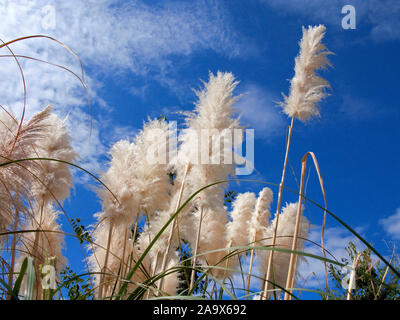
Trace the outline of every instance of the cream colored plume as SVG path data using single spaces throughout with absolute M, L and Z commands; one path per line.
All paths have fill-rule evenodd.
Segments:
M 317 105 L 320 100 L 326 96 L 325 89 L 329 87 L 329 83 L 324 79 L 318 76 L 315 72 L 331 65 L 327 57 L 331 52 L 327 50 L 326 46 L 321 42 L 325 34 L 326 26 L 320 25 L 315 27 L 309 26 L 308 29 L 303 27 L 303 37 L 300 43 L 300 52 L 295 61 L 295 74 L 290 83 L 290 91 L 288 97 L 284 95 L 284 102 L 280 103 L 285 113 L 290 117 L 294 117 L 304 121 L 308 120 L 312 116 L 317 116 L 320 114 Z
M 57 221 L 59 214 L 50 203 L 44 205 L 34 202 L 30 211 L 23 220 L 22 230 L 37 230 L 37 232 L 27 232 L 22 234 L 18 247 L 19 258 L 18 259 L 20 265 L 25 257 L 29 256 L 34 257 L 37 265 L 43 264 L 47 257 L 56 257 L 56 268 L 59 272 L 66 262 L 66 258 L 62 255 L 62 250 L 64 242 L 64 236 L 61 232 L 61 227 Z
M 260 192 L 258 196 L 255 208 L 249 222 L 249 238 L 251 245 L 258 246 L 262 243 L 258 242 L 262 239 L 269 224 L 269 220 L 271 215 L 270 210 L 270 206 L 273 199 L 273 193 L 271 189 L 265 186 Z
M 99 215 L 100 219 L 108 217 L 115 223 L 133 223 L 137 213 L 145 211 L 150 216 L 157 210 L 167 209 L 169 202 L 170 192 L 171 186 L 168 174 L 169 164 L 166 162 L 155 163 L 148 159 L 148 150 L 165 150 L 168 158 L 167 139 L 169 135 L 169 129 L 168 125 L 165 121 L 157 120 L 152 120 L 144 124 L 144 128 L 137 136 L 132 143 L 127 140 L 122 140 L 116 143 L 112 148 L 110 152 L 111 158 L 109 169 L 102 176 L 103 181 L 116 197 L 118 202 L 108 190 L 104 189 L 99 189 L 99 195 L 103 202 L 103 212 Z
M 150 230 L 146 229 L 139 238 L 147 239 L 147 234 L 157 233 L 158 224 L 154 222 L 161 212 L 169 207 L 170 190 L 172 186 L 168 174 L 169 170 L 168 157 L 168 138 L 170 133 L 168 123 L 162 120 L 149 120 L 133 141 L 122 140 L 114 144 L 110 152 L 111 158 L 109 169 L 102 176 L 102 180 L 111 191 L 102 188 L 97 192 L 102 200 L 102 212 L 95 215 L 100 223 L 96 228 L 93 237 L 94 242 L 102 247 L 92 248 L 93 252 L 89 259 L 93 270 L 102 270 L 107 262 L 106 268 L 109 273 L 116 275 L 121 264 L 125 264 L 129 253 L 136 255 L 137 249 L 133 247 L 133 241 L 128 241 L 127 231 L 143 212 L 152 221 Z M 149 261 L 152 251 L 146 261 L 150 265 L 152 261 Z M 96 284 L 100 283 L 100 277 L 96 277 Z M 109 283 L 111 279 L 108 275 L 105 282 Z M 104 293 L 107 293 L 108 288 L 104 287 Z
M 250 222 L 252 218 L 252 215 L 255 209 L 256 199 L 255 193 L 247 192 L 246 193 L 238 194 L 237 198 L 233 201 L 233 209 L 230 214 L 232 219 L 227 225 L 227 240 L 233 247 L 238 246 L 248 246 L 252 241 L 249 233 L 250 229 Z
M 298 204 L 296 203 L 286 204 L 282 211 L 279 218 L 276 243 L 275 247 L 291 250 L 292 246 L 293 236 L 295 228 L 296 219 Z M 283 288 L 285 287 L 287 277 L 290 258 L 290 253 L 275 251 L 273 257 L 273 277 L 271 277 L 271 281 Z M 302 215 L 301 219 L 296 251 L 302 251 L 304 246 L 303 241 L 308 235 L 309 224 L 306 218 Z M 262 241 L 264 246 L 271 246 L 274 227 L 275 227 L 276 219 L 275 217 L 265 234 L 266 240 Z M 260 265 L 260 270 L 264 272 L 268 263 L 269 251 L 264 249 Z M 298 256 L 297 260 L 296 271 L 302 257 Z M 267 289 L 272 289 L 272 285 L 268 284 Z
M 152 215 L 158 210 L 166 210 L 169 205 L 170 195 L 172 187 L 169 176 L 170 168 L 169 159 L 172 152 L 176 147 L 172 138 L 170 140 L 170 126 L 165 120 L 155 120 L 149 120 L 144 124 L 144 128 L 139 133 L 134 140 L 135 146 L 135 160 L 136 162 L 134 175 L 136 186 L 140 191 L 141 200 L 140 205 L 140 209 L 146 212 L 148 216 Z
M 43 220 L 39 220 L 39 224 L 51 221 L 53 230 L 57 228 L 57 212 L 47 205 L 51 197 L 48 188 L 58 200 L 63 200 L 68 194 L 72 179 L 68 165 L 57 162 L 44 160 L 40 162 L 31 160 L 5 166 L 0 168 L 0 228 L 4 229 L 21 214 L 26 214 L 24 228 L 33 226 L 31 219 L 36 219 L 39 211 Z M 69 143 L 69 137 L 63 124 L 56 116 L 51 114 L 51 108 L 47 107 L 42 111 L 35 114 L 29 121 L 23 122 L 19 131 L 19 122 L 12 114 L 3 110 L 0 114 L 0 133 L 1 137 L 0 148 L 0 163 L 5 161 L 41 157 L 61 159 L 67 161 L 72 161 L 76 156 Z M 27 209 L 21 199 L 30 199 L 35 205 Z M 57 248 L 62 245 L 54 243 L 60 238 L 52 235 L 51 247 Z M 50 217 L 44 217 L 47 213 Z M 59 258 L 60 263 L 64 260 Z
M 92 253 L 89 258 L 90 268 L 92 272 L 104 272 L 103 285 L 103 297 L 110 296 L 119 276 L 118 273 L 121 272 L 124 274 L 128 273 L 138 259 L 138 254 L 133 245 L 133 241 L 130 237 L 130 229 L 128 225 L 120 224 L 113 226 L 109 251 L 107 254 L 107 249 L 109 230 L 110 224 L 103 220 L 95 229 L 92 234 L 94 241 L 90 246 Z M 128 291 L 131 292 L 138 287 L 134 282 L 144 282 L 147 277 L 143 274 L 144 269 L 147 273 L 151 270 L 145 259 L 142 267 L 137 270 L 131 280 L 133 282 L 128 285 Z M 94 276 L 95 280 L 96 290 L 98 290 L 102 276 L 99 273 Z M 107 258 L 107 265 L 103 270 Z
M 26 161 L 19 164 L 15 163 L 0 167 L 0 230 L 4 231 L 8 228 L 14 219 L 13 216 L 18 212 L 25 212 L 25 207 L 22 202 L 21 199 L 30 197 L 30 187 L 33 177 L 28 170 L 32 170 L 37 164 L 33 161 Z M 0 112 L 0 164 L 8 161 L 28 158 L 36 141 L 42 137 L 42 122 L 40 118 L 34 117 L 22 125 L 18 136 L 19 123 L 13 115 L 5 110 Z
M 214 146 L 220 146 L 220 142 L 229 137 L 225 129 L 232 130 L 236 128 L 240 128 L 238 119 L 233 106 L 238 97 L 233 96 L 233 92 L 238 83 L 231 73 L 218 72 L 215 76 L 210 73 L 209 80 L 201 91 L 197 91 L 198 100 L 194 112 L 188 114 L 186 121 L 187 128 L 181 136 L 178 157 L 176 164 L 177 177 L 176 182 L 177 189 L 180 185 L 186 168 L 189 163 L 190 167 L 184 187 L 183 201 L 197 190 L 211 183 L 223 180 L 234 173 L 235 166 L 230 159 L 224 159 L 224 151 L 227 145 L 223 145 L 219 152 Z M 202 191 L 199 195 L 198 205 L 193 211 L 193 206 L 188 206 L 180 216 L 180 222 L 183 226 L 182 235 L 194 247 L 194 240 L 199 224 L 199 207 L 203 208 L 203 217 L 199 246 L 199 253 L 225 247 L 224 240 L 225 226 L 228 221 L 227 213 L 223 205 L 223 185 L 217 185 Z M 217 263 L 225 253 L 212 253 L 207 255 L 199 260 L 210 265 Z M 210 136 L 209 146 L 202 144 L 200 137 L 205 130 L 209 130 Z M 209 159 L 209 163 L 204 163 L 204 156 Z
M 223 270 L 212 267 L 212 266 L 225 267 L 227 262 L 222 260 L 229 252 L 229 248 L 227 248 L 227 244 L 224 236 L 226 231 L 226 225 L 228 222 L 227 214 L 225 209 L 222 205 L 210 206 L 212 205 L 203 208 L 203 217 L 198 250 L 198 254 L 202 254 L 198 257 L 198 262 L 205 266 L 211 266 L 210 272 L 216 277 L 221 278 L 227 273 Z M 198 218 L 199 211 L 195 211 L 196 218 Z M 209 251 L 218 250 L 214 252 Z M 194 220 L 198 222 L 198 219 Z M 221 249 L 227 249 L 225 250 L 219 250 Z
M 32 195 L 38 201 L 51 202 L 55 199 L 62 202 L 69 194 L 69 190 L 72 185 L 72 176 L 70 166 L 67 162 L 72 163 L 77 158 L 77 154 L 73 149 L 71 145 L 71 139 L 67 131 L 65 123 L 58 118 L 55 114 L 50 114 L 52 108 L 48 107 L 36 115 L 42 118 L 43 133 L 40 139 L 38 139 L 32 152 L 32 157 L 47 158 L 61 160 L 66 162 L 61 162 L 49 160 L 43 160 L 37 161 L 38 165 L 35 169 L 35 173 L 38 179 L 33 179 L 32 190 Z
M 187 163 L 190 162 L 192 166 L 188 176 L 189 186 L 195 189 L 203 186 L 211 182 L 221 180 L 234 173 L 234 164 L 225 162 L 223 148 L 217 153 L 215 148 L 211 148 L 211 142 L 215 143 L 223 141 L 227 131 L 223 129 L 236 129 L 240 128 L 233 104 L 234 104 L 238 98 L 233 96 L 233 91 L 238 84 L 231 73 L 226 73 L 218 72 L 216 76 L 210 73 L 209 80 L 205 85 L 203 90 L 197 92 L 198 99 L 194 113 L 187 113 L 186 124 L 187 128 L 180 137 L 181 144 L 179 150 L 178 173 L 184 170 Z M 215 135 L 209 140 L 209 147 L 200 143 L 201 134 L 206 130 L 215 131 Z M 209 164 L 205 164 L 202 160 L 203 152 L 205 152 L 210 160 Z

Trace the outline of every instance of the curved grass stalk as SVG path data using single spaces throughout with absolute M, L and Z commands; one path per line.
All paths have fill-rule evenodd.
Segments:
M 134 271 L 138 269 L 145 256 L 148 252 L 152 246 L 162 233 L 173 220 L 175 215 L 178 215 L 181 210 L 199 193 L 203 190 L 211 186 L 232 181 L 245 181 L 249 182 L 262 183 L 276 186 L 276 184 L 270 182 L 246 179 L 232 179 L 230 180 L 226 180 L 213 183 L 196 191 L 193 195 L 188 198 L 185 202 L 170 219 L 155 238 L 150 244 L 149 246 L 135 264 L 133 268 L 127 276 L 127 281 L 131 275 L 132 276 Z M 323 210 L 341 224 L 358 238 L 380 258 L 395 274 L 399 275 L 399 272 L 376 251 L 372 246 L 355 231 L 339 218 L 331 212 L 329 210 L 325 210 L 322 206 L 310 199 L 303 195 L 302 194 L 302 198 L 310 202 Z M 311 257 L 315 257 L 320 260 L 330 263 L 339 264 L 338 262 L 331 260 L 324 260 L 320 257 L 306 254 L 302 252 L 294 252 L 297 254 L 303 255 Z M 21 159 L 19 160 L 10 161 L 7 163 L 0 164 L 0 167 L 9 164 L 22 161 L 26 161 L 30 159 Z M 262 247 L 252 247 L 254 249 L 261 250 L 265 250 L 268 248 Z M 121 290 L 126 289 L 126 285 L 123 285 L 120 291 L 116 297 L 120 296 Z M 287 190 L 293 193 L 298 194 L 297 192 L 288 188 L 283 186 Z M 32 160 L 48 160 L 41 158 L 32 158 Z M 279 251 L 283 251 L 286 249 L 275 248 L 275 250 Z M 47 159 L 49 160 L 58 161 L 62 161 L 55 159 Z M 2 283 L 5 288 L 7 288 L 6 284 Z M 32 230 L 32 232 L 38 232 L 38 230 Z M 12 234 L 12 232 L 8 232 L 5 234 Z M 70 164 L 75 166 L 79 168 L 79 166 L 72 164 Z M 95 177 L 95 176 L 88 172 L 91 176 Z M 16 231 L 19 232 L 25 232 L 23 231 Z M 225 248 L 220 250 L 226 250 Z M 386 287 L 383 283 L 382 285 Z
M 162 262 L 161 266 L 161 270 L 164 270 L 165 268 L 170 247 L 175 226 L 177 226 L 178 232 L 178 239 L 180 245 L 179 227 L 178 215 L 176 215 L 173 221 L 173 224 L 171 229 L 170 232 L 167 243 L 167 247 L 164 253 Z M 185 182 L 188 172 L 190 169 L 190 163 L 187 163 L 183 179 L 182 180 L 180 190 L 176 207 L 175 211 L 177 211 L 180 205 L 181 200 L 183 193 Z M 160 281 L 158 288 L 161 290 L 163 282 L 163 277 Z M 179 244 L 180 251 L 181 249 L 181 244 L 180 246 Z M 182 251 L 181 254 L 182 256 Z
M 232 253 L 227 255 L 218 262 L 220 265 L 224 260 L 229 259 L 232 254 L 239 255 L 252 249 L 257 250 L 269 250 L 293 254 L 302 256 L 322 261 L 328 263 L 337 265 L 343 267 L 346 265 L 338 261 L 325 258 L 320 256 L 305 252 L 301 251 L 294 251 L 289 249 L 268 247 L 260 246 L 240 246 L 231 248 L 235 251 Z M 271 285 L 278 287 L 282 291 L 293 297 L 295 297 L 291 291 L 291 290 L 302 291 L 308 291 L 311 289 L 295 288 L 290 289 L 281 287 L 271 281 Z M 224 270 L 241 274 L 248 275 L 248 273 L 234 269 L 224 267 L 216 265 L 214 266 L 208 266 L 207 269 L 215 269 Z M 367 273 L 360 270 L 361 275 L 365 276 L 367 278 L 373 280 L 377 280 Z M 379 280 L 380 284 L 386 288 L 390 290 L 397 290 L 384 283 L 383 281 Z M 201 255 L 209 254 L 209 253 L 221 251 L 225 251 L 225 248 L 213 250 L 200 254 Z M 251 276 L 260 280 L 264 280 L 265 278 L 254 275 Z M 204 277 L 205 272 L 200 278 Z M 199 278 L 197 282 L 198 282 L 202 279 Z M 318 291 L 319 293 L 322 291 Z
M 55 202 L 61 210 L 71 226 L 72 226 L 71 220 L 61 204 L 44 182 L 34 173 L 30 170 L 24 166 L 19 163 L 29 161 L 43 161 L 41 160 L 50 161 L 54 161 L 64 163 L 77 168 L 82 171 L 88 174 L 106 188 L 119 204 L 120 204 L 119 200 L 111 190 L 97 177 L 93 174 L 87 170 L 73 163 L 63 160 L 51 158 L 40 157 L 36 157 L 12 160 L 4 156 L 0 155 L 1 158 L 8 160 L 7 162 L 0 163 L 0 167 L 7 166 L 7 165 L 16 164 L 22 168 L 26 170 L 38 181 L 43 185 L 52 197 Z M 88 270 L 90 269 L 88 265 L 86 256 L 81 244 L 80 243 L 80 247 Z
M 23 85 L 23 93 L 24 91 L 23 98 L 24 102 L 23 105 L 23 109 L 20 122 L 18 128 L 17 133 L 10 151 L 10 156 L 14 149 L 21 131 L 26 109 L 27 96 L 26 83 L 24 75 L 23 70 L 19 62 L 17 57 L 9 46 L 11 44 L 21 41 L 33 38 L 46 38 L 51 40 L 57 43 L 63 47 L 72 54 L 73 54 L 80 64 L 82 76 L 81 77 L 81 83 L 85 85 L 86 93 L 88 99 L 87 86 L 85 83 L 84 76 L 84 71 L 82 62 L 77 54 L 70 48 L 66 45 L 54 38 L 49 36 L 43 35 L 34 35 L 30 36 L 22 37 L 5 42 L 0 39 L 1 43 L 0 48 L 5 47 L 10 51 L 11 55 L 15 60 L 20 72 Z M 90 104 L 90 100 L 89 99 L 90 121 L 90 136 L 92 129 L 92 109 Z
M 132 269 L 127 275 L 126 280 L 130 280 L 144 259 L 155 243 L 168 226 L 190 201 L 202 191 L 212 186 L 233 181 L 243 181 L 261 183 L 277 186 L 275 183 L 264 181 L 245 179 L 229 179 L 227 180 L 217 181 L 199 189 L 190 196 L 188 198 L 170 218 L 160 230 L 144 251 Z M 344 222 L 330 211 L 326 209 L 326 212 L 358 238 L 380 258 L 395 274 L 400 276 L 400 273 L 371 245 L 360 235 Z M 273 250 L 296 254 L 318 259 L 319 260 L 338 265 L 343 266 L 343 264 L 333 260 L 302 252 L 289 250 L 280 248 L 252 247 L 257 250 Z M 122 295 L 126 292 L 127 284 L 125 283 L 121 288 L 116 297 L 116 299 L 121 299 Z M 309 201 L 321 209 L 325 211 L 323 207 L 314 201 L 302 195 L 302 199 Z M 299 193 L 287 187 L 282 187 L 289 191 L 298 195 Z M 227 251 L 224 247 L 222 250 Z M 205 253 L 199 254 L 197 256 L 204 254 Z
M 20 72 L 23 85 L 23 89 L 24 95 L 23 93 L 24 98 L 23 109 L 20 122 L 18 126 L 18 128 L 12 147 L 11 147 L 9 155 L 11 155 L 14 149 L 21 131 L 24 118 L 26 109 L 26 100 L 27 102 L 26 94 L 27 94 L 25 77 L 21 66 L 17 58 L 12 50 L 8 45 L 7 43 L 0 39 L 0 40 L 3 44 L 4 45 L 0 45 L 0 48 L 4 46 L 9 50 L 12 56 L 15 60 L 18 67 L 19 71 Z
M 81 73 L 81 83 L 85 83 L 84 87 L 87 88 L 84 71 L 83 64 L 77 53 L 68 46 L 60 41 L 51 36 L 43 35 L 34 35 L 17 38 L 0 44 L 0 48 L 7 47 L 12 54 L 13 57 L 15 58 L 18 65 L 23 76 L 23 72 L 21 68 L 16 55 L 12 51 L 9 47 L 9 45 L 17 42 L 27 40 L 29 39 L 42 38 L 50 40 L 60 45 L 77 59 L 80 65 Z M 23 78 L 24 90 L 24 106 L 22 118 L 20 124 L 21 127 L 22 122 L 25 111 L 26 103 L 26 86 L 24 76 Z M 92 131 L 92 108 L 89 102 L 90 122 L 90 135 Z M 16 136 L 18 137 L 20 131 L 20 127 Z M 45 61 L 41 61 L 51 64 L 49 65 L 55 65 Z M 56 65 L 54 66 L 60 67 L 64 69 L 63 67 Z M 16 143 L 17 139 L 16 137 L 14 145 Z
M 196 267 L 197 259 L 197 253 L 199 245 L 200 239 L 201 227 L 203 216 L 203 209 L 201 205 L 200 204 L 200 209 L 199 207 L 200 212 L 198 228 L 196 238 L 195 249 L 193 255 L 193 260 L 192 264 L 193 268 L 191 274 L 189 290 L 193 287 L 194 280 L 196 271 L 195 270 L 194 268 Z
M 118 199 L 115 195 L 99 178 L 86 169 L 76 164 L 66 161 L 59 159 L 50 158 L 42 157 L 37 157 L 18 159 L 12 160 L 0 155 L 0 157 L 5 159 L 9 161 L 7 161 L 2 163 L 0 163 L 0 167 L 1 167 L 17 163 L 28 161 L 42 161 L 40 160 L 53 161 L 60 162 L 74 167 L 84 172 L 89 175 L 107 189 L 119 204 L 120 204 L 119 200 Z
M 82 78 L 70 69 L 61 65 L 44 60 L 37 58 L 29 56 L 23 55 L 15 54 L 13 55 L 0 55 L 0 58 L 10 58 L 12 57 L 17 58 L 21 58 L 31 60 L 38 62 L 44 63 L 61 69 L 70 73 L 79 80 L 87 93 L 88 86 L 87 85 Z
M 108 261 L 110 249 L 112 235 L 113 229 L 113 224 L 112 222 L 109 226 L 109 230 L 107 243 L 106 254 L 105 258 L 104 265 L 102 268 L 102 274 L 100 278 L 100 282 L 99 291 L 98 297 L 101 299 L 103 295 L 103 288 L 104 276 L 104 272 L 106 272 L 107 268 Z
M 286 146 L 286 150 L 285 155 L 281 180 L 279 187 L 277 205 L 275 216 L 276 222 L 273 232 L 272 246 L 275 246 L 276 242 L 276 238 L 278 229 L 279 218 L 281 207 L 282 196 L 285 178 L 289 152 L 290 148 L 291 140 L 293 129 L 294 121 L 294 117 L 291 118 L 291 123 L 289 127 L 288 137 Z M 273 272 L 272 268 L 273 258 L 273 251 L 269 255 L 265 278 L 267 282 L 271 279 L 271 275 Z M 264 282 L 264 292 L 263 297 L 265 300 L 267 296 L 266 293 L 268 287 Z
M 324 200 L 324 213 L 322 226 L 321 231 L 321 244 L 322 254 L 324 258 L 325 256 L 325 250 L 324 241 L 325 229 L 327 213 L 326 214 L 327 207 L 327 203 L 325 187 L 323 181 L 321 173 L 317 159 L 314 153 L 313 152 L 309 152 L 306 154 L 311 156 L 317 173 L 320 185 Z M 326 263 L 324 261 L 325 277 L 325 286 L 326 292 L 329 292 L 328 276 L 328 272 Z
M 292 250 L 296 250 L 302 209 L 303 193 L 304 184 L 306 167 L 307 163 L 307 159 L 309 155 L 312 157 L 318 176 L 325 203 L 321 242 L 322 250 L 323 257 L 325 257 L 324 245 L 324 241 L 323 241 L 325 225 L 326 217 L 327 203 L 326 198 L 326 194 L 322 178 L 319 167 L 318 162 L 314 153 L 312 152 L 307 152 L 302 159 L 301 179 L 300 181 L 299 196 L 297 212 L 296 221 L 293 239 L 292 246 Z M 297 258 L 291 253 L 290 259 L 286 287 L 294 287 L 294 274 L 295 266 L 297 262 Z M 329 291 L 328 283 L 327 266 L 324 261 L 325 272 L 326 286 L 326 291 Z M 285 299 L 290 299 L 289 295 L 285 295 Z

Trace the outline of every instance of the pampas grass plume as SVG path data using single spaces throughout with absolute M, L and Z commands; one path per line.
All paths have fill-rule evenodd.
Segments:
M 290 117 L 294 117 L 304 121 L 308 120 L 311 116 L 319 116 L 319 111 L 317 106 L 318 102 L 326 96 L 325 89 L 329 87 L 329 83 L 324 79 L 318 76 L 315 72 L 331 65 L 326 55 L 332 54 L 321 42 L 325 34 L 326 26 L 320 25 L 315 27 L 309 26 L 307 29 L 303 27 L 303 36 L 300 45 L 300 52 L 295 61 L 295 74 L 290 83 L 290 92 L 288 97 L 284 95 L 284 102 L 280 103 L 285 113 Z
M 227 239 L 231 242 L 232 246 L 245 246 L 252 242 L 250 239 L 249 228 L 250 230 L 250 223 L 255 207 L 256 202 L 256 198 L 255 194 L 250 192 L 239 194 L 233 203 L 233 209 L 231 215 L 232 221 L 228 223 L 227 228 Z
M 72 163 L 77 158 L 77 154 L 73 149 L 71 145 L 71 139 L 67 131 L 65 123 L 59 119 L 56 115 L 51 113 L 51 108 L 47 107 L 36 116 L 42 117 L 43 133 L 37 141 L 31 156 L 35 157 L 56 159 Z M 41 181 L 34 179 L 32 189 L 33 196 L 37 199 L 43 200 L 46 203 L 52 201 L 54 196 L 57 200 L 62 201 L 69 195 L 69 191 L 72 184 L 72 176 L 69 164 L 62 162 L 47 160 L 41 160 L 36 169 L 36 175 Z
M 251 216 L 249 224 L 249 242 L 253 245 L 259 245 L 258 241 L 262 239 L 265 231 L 269 224 L 269 220 L 271 215 L 270 210 L 270 206 L 273 199 L 273 193 L 271 189 L 265 186 L 259 193 L 253 214 Z
M 280 214 L 275 247 L 291 250 L 293 239 L 293 235 L 295 227 L 298 204 L 296 203 L 290 203 L 285 206 Z M 287 277 L 290 258 L 290 253 L 276 251 L 274 252 L 273 267 L 273 273 L 274 277 L 270 280 L 282 287 L 285 287 Z M 309 228 L 309 224 L 306 218 L 302 215 L 299 233 L 296 251 L 302 251 L 304 246 L 302 238 L 307 238 Z M 264 244 L 266 246 L 270 246 L 273 232 L 276 223 L 276 219 L 275 217 L 266 232 Z M 269 254 L 268 250 L 264 250 L 264 256 L 260 265 L 261 270 L 265 270 L 268 260 Z M 267 288 L 271 288 L 270 283 Z

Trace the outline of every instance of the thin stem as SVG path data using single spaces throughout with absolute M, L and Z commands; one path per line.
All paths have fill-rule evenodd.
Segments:
M 159 255 L 157 254 L 155 258 L 153 270 L 152 269 L 151 277 L 154 278 L 157 270 L 158 259 Z M 147 290 L 146 299 L 147 300 L 149 299 L 150 295 L 150 290 Z
M 172 227 L 171 227 L 169 236 L 168 238 L 167 247 L 164 253 L 164 254 L 161 267 L 161 272 L 164 272 L 169 251 L 176 222 L 176 217 L 173 221 Z M 190 168 L 190 163 L 188 163 L 185 170 L 184 176 L 182 180 L 181 186 L 176 207 L 175 212 L 179 209 L 182 196 L 184 188 L 184 186 L 187 174 Z M 164 277 L 160 279 L 160 281 L 158 289 L 160 292 L 162 289 L 163 281 Z
M 247 277 L 247 291 L 249 294 L 250 290 L 250 285 L 252 269 L 254 256 L 254 249 L 251 250 L 250 260 L 249 271 Z M 246 300 L 248 300 L 249 295 L 246 295 Z
M 306 166 L 307 159 L 308 153 L 302 159 L 301 179 L 300 184 L 299 197 L 297 211 L 295 227 L 292 244 L 292 251 L 296 251 L 299 230 L 301 217 L 302 208 L 303 192 L 305 176 Z M 289 268 L 287 278 L 286 286 L 286 290 L 292 292 L 292 288 L 294 283 L 294 269 L 296 257 L 294 252 L 292 252 L 290 256 Z M 291 300 L 291 296 L 287 291 L 285 294 L 285 300 Z
M 102 269 L 102 273 L 100 277 L 100 281 L 98 297 L 100 299 L 102 299 L 103 295 L 104 283 L 104 277 L 107 267 L 111 241 L 113 229 L 113 223 L 111 223 L 109 227 L 109 231 L 107 243 L 106 254 L 103 268 Z
M 15 265 L 15 254 L 16 250 L 17 234 L 13 234 L 12 239 L 12 246 L 11 259 L 11 263 L 10 268 L 11 266 L 8 284 L 9 287 L 12 288 L 13 281 L 13 277 Z M 16 210 L 15 215 L 13 227 L 13 232 L 15 232 L 17 230 L 18 226 L 18 213 Z M 8 298 L 9 299 L 11 299 L 11 295 L 9 293 Z
M 119 289 L 122 284 L 121 279 L 122 278 L 124 277 L 124 273 L 125 269 L 124 270 L 125 262 L 126 245 L 127 243 L 127 228 L 125 228 L 124 235 L 124 242 L 122 256 L 121 269 L 119 277 Z
M 283 189 L 284 181 L 285 181 L 286 169 L 288 160 L 288 156 L 290 148 L 292 134 L 294 122 L 294 117 L 292 117 L 291 122 L 289 129 L 285 155 L 283 168 L 281 180 L 279 187 L 277 206 L 277 209 L 275 215 L 275 226 L 273 231 L 273 235 L 271 247 L 275 247 L 278 227 L 280 208 L 281 210 L 281 205 Z M 264 284 L 263 298 L 266 299 L 267 296 L 268 284 L 271 279 L 272 268 L 274 251 L 272 249 L 269 255 L 266 276 L 265 278 L 266 280 Z
M 200 206 L 200 214 L 198 228 L 197 232 L 196 239 L 195 247 L 193 255 L 193 264 L 192 266 L 193 268 L 191 272 L 191 277 L 190 281 L 189 292 L 191 291 L 193 286 L 196 270 L 195 271 L 197 261 L 197 257 L 198 249 L 200 241 L 201 227 L 203 216 L 203 210 L 201 204 Z
M 350 277 L 348 291 L 347 296 L 347 300 L 351 300 L 352 298 L 351 291 L 355 284 L 356 273 L 356 269 L 359 263 L 360 258 L 362 255 L 362 253 L 357 253 L 357 254 L 354 260 L 353 261 L 353 266 Z

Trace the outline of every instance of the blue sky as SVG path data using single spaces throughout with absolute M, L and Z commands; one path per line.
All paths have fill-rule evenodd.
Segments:
M 246 93 L 238 103 L 244 124 L 255 129 L 255 172 L 250 178 L 279 183 L 284 155 L 285 131 L 289 121 L 276 106 L 283 92 L 287 94 L 301 35 L 301 26 L 324 24 L 328 28 L 324 42 L 335 55 L 330 56 L 333 67 L 322 74 L 331 84 L 330 96 L 321 103 L 321 117 L 304 124 L 295 122 L 290 160 L 295 176 L 299 179 L 301 157 L 309 150 L 317 155 L 326 189 L 329 209 L 359 231 L 387 256 L 391 253 L 386 244 L 400 239 L 400 200 L 397 189 L 400 178 L 399 151 L 399 137 L 400 103 L 398 97 L 400 82 L 400 4 L 397 0 L 341 1 L 260 0 L 240 1 L 155 1 L 150 2 L 105 0 L 95 1 L 14 1 L 0 0 L 0 39 L 7 40 L 26 35 L 43 34 L 53 36 L 72 48 L 81 58 L 85 69 L 93 111 L 93 129 L 89 140 L 90 118 L 85 94 L 76 78 L 67 73 L 37 62 L 27 61 L 22 62 L 27 81 L 28 95 L 28 116 L 50 103 L 61 116 L 67 115 L 75 147 L 82 156 L 81 165 L 97 173 L 105 169 L 109 147 L 118 140 L 135 134 L 147 116 L 156 117 L 163 113 L 170 120 L 183 121 L 175 112 L 192 109 L 196 98 L 192 88 L 199 89 L 202 80 L 207 80 L 209 72 L 231 71 L 240 82 L 236 93 Z M 77 172 L 75 190 L 64 206 L 70 217 L 79 217 L 86 225 L 94 222 L 92 215 L 102 209 L 90 186 L 95 182 Z M 76 72 L 80 71 L 78 62 L 67 52 L 51 41 L 36 39 L 17 44 L 13 47 L 15 53 L 26 54 L 66 66 Z M 9 80 L 0 82 L 1 104 L 10 106 L 19 115 L 22 99 L 22 87 L 17 68 L 10 59 L 4 58 L 0 62 L 0 77 Z M 327 245 L 338 256 L 343 255 L 343 247 L 352 237 L 341 229 L 332 219 L 328 219 Z M 346 4 L 355 5 L 357 21 L 355 30 L 343 30 L 341 8 Z M 75 270 L 82 269 L 82 255 L 75 241 L 68 240 L 66 254 Z M 311 171 L 306 195 L 319 203 L 323 202 L 315 170 Z M 306 214 L 315 226 L 310 235 L 317 240 L 322 218 L 321 212 L 309 205 Z M 263 185 L 244 183 L 232 186 L 238 191 L 259 191 Z M 312 263 L 303 269 L 307 274 L 312 270 L 321 275 L 321 266 Z M 291 170 L 288 174 L 287 187 L 296 188 L 296 180 Z M 309 285 L 323 286 L 322 282 L 312 276 Z M 285 194 L 284 201 L 295 201 L 293 196 Z

